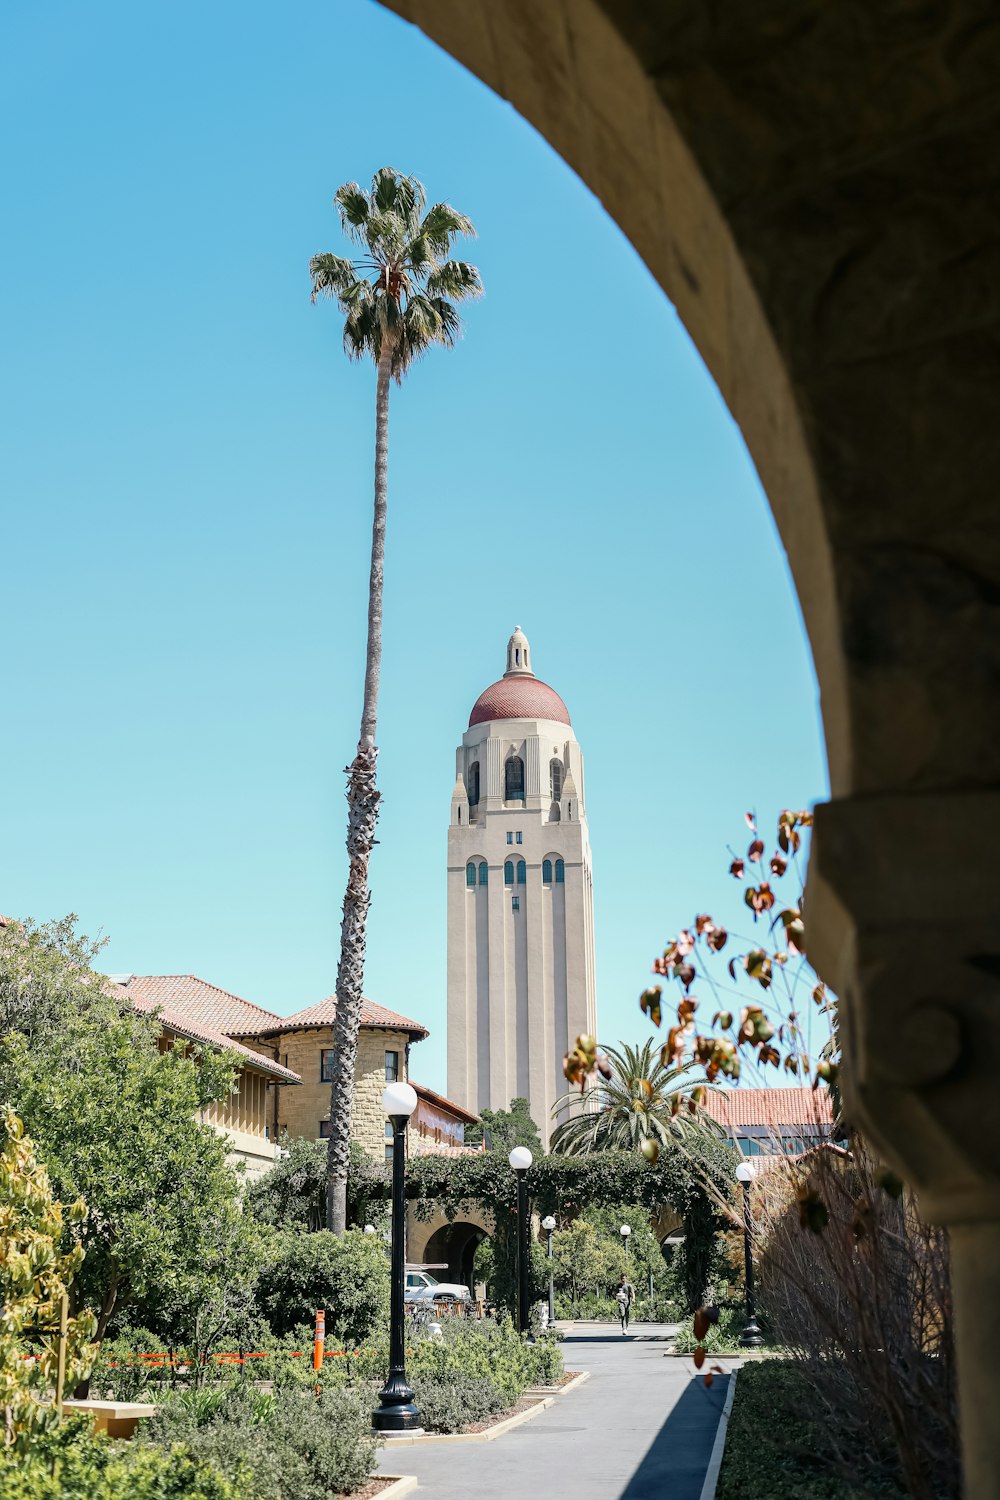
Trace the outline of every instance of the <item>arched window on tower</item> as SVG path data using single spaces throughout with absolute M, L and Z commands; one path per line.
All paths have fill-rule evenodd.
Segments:
M 565 882 L 565 868 L 563 859 L 556 859 L 555 866 L 555 882 L 560 884 Z
M 526 882 L 526 866 L 524 860 L 518 860 L 516 870 L 517 885 L 524 885 Z
M 553 879 L 553 868 L 551 859 L 544 859 L 542 865 L 542 874 L 543 884 L 551 884 Z
M 469 767 L 467 782 L 468 799 L 470 808 L 478 806 L 480 799 L 480 763 L 476 761 Z
M 512 861 L 509 860 L 504 863 L 504 877 L 505 885 L 509 886 L 514 884 L 514 866 Z
M 484 861 L 479 863 L 479 885 L 485 887 L 488 882 L 488 864 Z
M 505 791 L 504 798 L 507 802 L 524 800 L 524 762 L 519 756 L 508 756 L 505 765 Z
M 476 866 L 474 862 L 467 863 L 466 878 L 467 887 L 475 887 L 476 883 Z
M 556 803 L 560 802 L 563 780 L 563 766 L 561 760 L 553 758 L 550 762 L 550 788 L 551 800 Z

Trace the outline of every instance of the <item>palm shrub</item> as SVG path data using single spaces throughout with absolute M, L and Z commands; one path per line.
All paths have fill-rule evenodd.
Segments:
M 692 1096 L 696 1086 L 688 1066 L 666 1065 L 654 1038 L 641 1045 L 624 1044 L 603 1049 L 609 1072 L 581 1090 L 575 1089 L 558 1099 L 552 1113 L 564 1116 L 554 1128 L 549 1149 L 555 1154 L 574 1155 L 606 1150 L 639 1150 L 645 1148 L 653 1161 L 661 1148 L 695 1134 L 723 1137 L 723 1130 Z M 700 1092 L 703 1097 L 706 1085 L 700 1085 Z
M 333 296 L 345 316 L 343 344 L 352 360 L 372 359 L 377 369 L 374 510 L 368 606 L 368 628 L 363 705 L 357 753 L 347 773 L 349 875 L 343 904 L 331 1092 L 327 1224 L 336 1234 L 345 1232 L 355 1062 L 362 995 L 369 891 L 368 872 L 378 814 L 376 729 L 382 641 L 382 610 L 387 499 L 388 427 L 390 381 L 401 382 L 415 360 L 434 345 L 453 346 L 462 325 L 455 303 L 482 292 L 477 267 L 450 257 L 454 239 L 476 233 L 470 220 L 443 201 L 427 207 L 425 189 L 418 180 L 386 166 L 375 173 L 369 192 L 350 181 L 334 195 L 344 233 L 360 253 L 356 259 L 325 253 L 311 258 L 312 297 Z

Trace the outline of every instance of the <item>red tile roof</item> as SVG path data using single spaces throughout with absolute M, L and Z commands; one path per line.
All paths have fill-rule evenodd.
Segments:
M 469 722 L 470 728 L 482 722 L 515 719 L 541 719 L 571 724 L 568 708 L 558 693 L 547 684 L 532 676 L 515 676 L 499 680 L 484 690 L 473 707 Z
M 463 1123 L 475 1124 L 479 1122 L 479 1116 L 467 1110 L 453 1101 L 431 1089 L 418 1083 L 411 1077 L 409 1081 L 420 1099 L 426 1099 L 428 1103 L 442 1110 L 452 1114 Z
M 171 1010 L 160 1002 L 130 994 L 126 987 L 115 985 L 117 991 L 122 992 L 136 1010 L 144 1014 L 155 1014 L 165 1029 L 185 1039 L 208 1044 L 237 1055 L 245 1067 L 249 1066 L 286 1084 L 301 1084 L 301 1077 L 291 1070 L 207 1025 Z
M 130 975 L 122 986 L 126 994 L 169 1007 L 175 1015 L 206 1025 L 219 1032 L 234 1035 L 248 1035 L 280 1022 L 280 1018 L 274 1013 L 194 976 L 190 975 Z
M 452 1157 L 463 1157 L 472 1154 L 478 1154 L 479 1147 L 450 1144 L 442 1141 L 436 1142 L 428 1137 L 423 1137 L 415 1134 L 408 1136 L 408 1147 L 410 1156 L 434 1155 Z
M 275 1017 L 263 1025 L 241 1030 L 242 1035 L 256 1034 L 261 1037 L 281 1034 L 287 1032 L 324 1028 L 333 1025 L 336 1012 L 336 995 L 331 995 L 319 1003 L 284 1018 Z M 429 1034 L 425 1027 L 364 997 L 361 1008 L 361 1026 L 407 1032 L 413 1040 L 420 1040 Z
M 271 1037 L 287 1032 L 325 1027 L 332 1024 L 336 1006 L 335 996 L 330 996 L 319 1003 L 286 1017 L 252 1003 L 192 975 L 162 976 L 131 975 L 122 986 L 126 993 L 169 1007 L 174 1014 L 205 1025 L 231 1036 Z M 429 1035 L 425 1027 L 368 999 L 362 999 L 361 1026 L 404 1031 L 417 1040 Z
M 825 1087 L 814 1090 L 802 1086 L 762 1088 L 739 1087 L 723 1092 L 707 1091 L 703 1106 L 718 1122 L 734 1132 L 747 1127 L 801 1127 L 833 1124 L 833 1114 L 830 1096 Z

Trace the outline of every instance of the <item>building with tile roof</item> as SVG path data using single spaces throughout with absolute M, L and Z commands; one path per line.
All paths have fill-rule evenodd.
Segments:
M 843 1137 L 835 1121 L 830 1094 L 825 1087 L 814 1090 L 806 1086 L 758 1088 L 738 1086 L 732 1089 L 706 1092 L 704 1106 L 709 1114 L 724 1127 L 728 1139 L 745 1155 L 799 1154 L 820 1145 L 839 1142 Z
M 136 1005 L 158 1009 L 179 1035 L 183 1026 L 206 1041 L 209 1032 L 243 1055 L 263 1060 L 270 1069 L 267 1129 L 272 1146 L 284 1135 L 323 1140 L 329 1131 L 332 1050 L 337 998 L 332 995 L 285 1018 L 194 975 L 126 975 L 114 976 Z M 409 1048 L 429 1035 L 422 1024 L 365 997 L 362 1002 L 352 1129 L 356 1140 L 379 1161 L 391 1155 L 391 1132 L 381 1107 L 381 1096 L 387 1081 L 409 1078 Z M 418 1128 L 409 1132 L 410 1150 L 467 1150 L 462 1143 L 463 1126 L 477 1117 L 438 1094 L 419 1087 Z

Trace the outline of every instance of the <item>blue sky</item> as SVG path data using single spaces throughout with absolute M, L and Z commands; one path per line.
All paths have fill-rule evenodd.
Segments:
M 343 248 L 331 197 L 339 183 L 395 164 L 472 216 L 486 290 L 456 351 L 430 355 L 393 396 L 380 773 L 385 801 L 373 874 L 367 993 L 432 1028 L 412 1060 L 418 1078 L 445 1088 L 445 843 L 456 748 L 476 695 L 502 672 L 507 634 L 520 622 L 530 637 L 536 671 L 565 697 L 585 755 L 595 878 L 599 1013 L 604 1040 L 645 1036 L 635 1002 L 657 948 L 698 910 L 734 914 L 726 842 L 742 839 L 745 806 L 769 825 L 778 808 L 821 799 L 827 789 L 814 673 L 783 551 L 740 435 L 669 303 L 594 197 L 521 117 L 414 30 L 366 0 L 338 0 L 324 11 L 249 1 L 69 4 L 8 0 L 0 26 L 0 124 L 6 149 L 0 300 L 5 352 L 0 384 L 7 712 L 0 910 L 41 918 L 77 911 L 86 932 L 105 931 L 109 970 L 193 973 L 287 1014 L 333 989 L 344 873 L 342 772 L 356 744 L 362 678 L 372 475 L 374 372 L 344 359 L 335 306 L 309 306 L 309 254 Z

